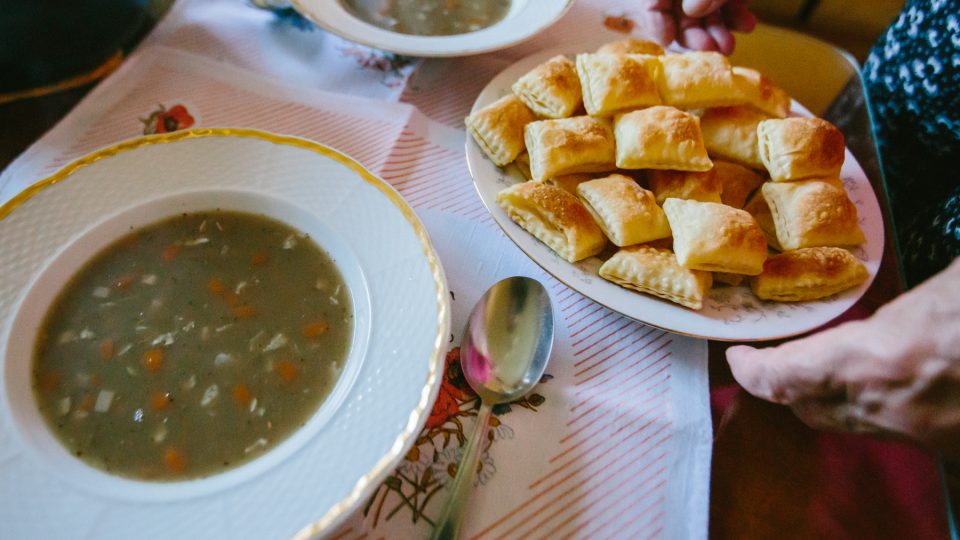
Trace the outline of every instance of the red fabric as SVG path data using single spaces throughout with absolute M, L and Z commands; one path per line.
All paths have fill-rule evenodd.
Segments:
M 878 439 L 868 436 L 815 431 L 795 420 L 788 408 L 761 402 L 748 395 L 736 384 L 711 389 L 711 401 L 717 440 L 715 447 L 713 479 L 715 492 L 713 520 L 719 522 L 711 531 L 713 536 L 730 536 L 729 523 L 735 523 L 741 516 L 716 515 L 720 512 L 742 511 L 751 515 L 740 522 L 799 524 L 784 531 L 784 537 L 810 537 L 837 539 L 949 539 L 944 497 L 936 461 L 931 455 L 909 444 Z M 738 504 L 715 499 L 740 494 L 757 494 L 756 485 L 764 474 L 770 481 L 774 503 L 751 504 L 748 500 Z M 744 449 L 772 459 L 735 459 Z M 779 481 L 782 473 L 793 474 L 795 479 L 784 484 Z M 784 493 L 783 485 L 797 487 L 792 493 Z M 764 528 L 757 528 L 757 536 L 767 536 Z M 784 441 L 796 454 L 784 451 Z

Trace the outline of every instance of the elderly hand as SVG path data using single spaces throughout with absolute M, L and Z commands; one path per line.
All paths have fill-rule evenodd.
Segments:
M 733 51 L 735 43 L 731 31 L 748 32 L 752 31 L 756 24 L 756 17 L 749 11 L 746 0 L 640 0 L 641 14 L 637 22 L 646 35 L 664 45 L 668 45 L 675 40 L 681 45 L 690 49 L 721 52 L 728 55 Z
M 907 438 L 954 458 L 960 457 L 960 262 L 959 258 L 947 269 L 885 306 L 869 319 L 847 323 L 811 336 L 766 349 L 738 346 L 728 349 L 727 355 L 734 377 L 750 393 L 765 399 L 790 406 L 801 419 L 812 427 L 880 433 Z

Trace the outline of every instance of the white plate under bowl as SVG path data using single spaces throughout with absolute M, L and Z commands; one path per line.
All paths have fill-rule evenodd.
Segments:
M 135 139 L 84 157 L 0 207 L 0 233 L 4 250 L 0 265 L 0 349 L 3 353 L 0 387 L 0 521 L 10 538 L 281 538 L 321 536 L 363 502 L 407 451 L 424 423 L 437 390 L 449 320 L 445 278 L 425 230 L 396 191 L 344 155 L 311 141 L 242 129 L 206 129 Z M 29 377 L 37 328 L 61 288 L 89 257 L 130 230 L 180 213 L 213 209 L 239 210 L 272 217 L 310 235 L 334 259 L 351 292 L 355 324 L 349 356 L 333 392 L 303 427 L 266 454 L 234 469 L 202 479 L 172 482 L 139 481 L 107 474 L 70 455 L 47 428 L 36 407 Z
M 858 210 L 859 221 L 867 242 L 853 250 L 869 271 L 869 279 L 858 287 L 818 301 L 798 303 L 779 303 L 758 300 L 746 285 L 735 287 L 716 286 L 711 290 L 702 310 L 696 311 L 653 297 L 622 288 L 599 277 L 598 270 L 603 261 L 595 256 L 571 265 L 512 221 L 496 202 L 497 192 L 525 179 L 515 166 L 496 167 L 471 137 L 466 141 L 466 159 L 476 188 L 486 208 L 511 240 L 533 260 L 558 279 L 585 296 L 615 311 L 644 323 L 677 333 L 702 338 L 730 341 L 753 341 L 777 339 L 804 333 L 825 324 L 854 305 L 866 291 L 876 275 L 882 258 L 884 231 L 881 210 L 868 178 L 848 149 L 840 177 Z M 510 86 L 522 75 L 540 63 L 558 54 L 570 55 L 595 49 L 598 44 L 580 44 L 542 52 L 523 59 L 508 67 L 491 80 L 475 100 L 473 112 L 511 92 Z M 811 116 L 808 111 L 794 101 L 792 114 Z
M 341 0 L 291 0 L 297 11 L 322 28 L 349 40 L 376 48 L 410 56 L 427 57 L 448 57 L 473 55 L 500 49 L 519 43 L 530 38 L 553 24 L 570 8 L 574 0 L 513 0 L 508 14 L 500 21 L 488 27 L 474 32 L 447 36 L 423 36 L 404 34 L 383 29 L 362 20 L 345 8 Z

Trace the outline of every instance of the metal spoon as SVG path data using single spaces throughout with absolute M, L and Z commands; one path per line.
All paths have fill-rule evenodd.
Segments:
M 461 364 L 463 373 L 470 386 L 481 399 L 476 425 L 468 441 L 451 490 L 451 495 L 435 527 L 433 539 L 453 539 L 457 537 L 478 464 L 480 441 L 484 440 L 493 406 L 514 401 L 522 397 L 538 383 L 542 376 L 552 349 L 554 328 L 552 307 L 548 293 L 538 281 L 525 277 L 512 277 L 500 281 L 492 286 L 477 303 L 470 315 L 461 344 Z

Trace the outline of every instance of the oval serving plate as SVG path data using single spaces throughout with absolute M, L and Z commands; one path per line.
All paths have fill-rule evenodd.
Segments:
M 578 292 L 604 306 L 634 319 L 672 332 L 701 338 L 731 341 L 755 341 L 782 338 L 803 333 L 823 325 L 853 306 L 866 291 L 877 274 L 883 252 L 884 230 L 879 203 L 867 177 L 848 149 L 841 176 L 850 197 L 858 209 L 860 225 L 868 241 L 852 251 L 866 265 L 870 278 L 858 287 L 818 301 L 798 303 L 776 303 L 757 299 L 746 285 L 735 287 L 713 287 L 701 311 L 694 311 L 658 298 L 622 288 L 599 277 L 598 270 L 603 261 L 595 256 L 571 265 L 510 219 L 496 202 L 496 194 L 506 187 L 526 180 L 515 166 L 498 167 L 491 162 L 472 138 L 467 137 L 466 158 L 476 188 L 487 210 L 512 241 L 541 267 Z M 471 110 L 475 111 L 509 93 L 514 81 L 540 63 L 558 54 L 574 55 L 579 52 L 591 51 L 603 43 L 568 46 L 531 55 L 508 67 L 491 80 L 478 96 Z M 810 116 L 807 110 L 793 101 L 792 114 Z
M 0 269 L 0 351 L 4 351 L 0 385 L 0 519 L 11 538 L 168 538 L 189 537 L 282 538 L 319 536 L 341 521 L 376 488 L 410 447 L 423 426 L 438 388 L 449 321 L 446 279 L 424 227 L 395 190 L 346 155 L 312 141 L 245 129 L 200 129 L 135 139 L 91 154 L 28 189 L 0 208 L 0 238 L 4 239 L 4 255 Z M 239 467 L 201 479 L 166 482 L 144 482 L 106 474 L 73 457 L 50 434 L 36 410 L 29 375 L 36 324 L 64 282 L 90 257 L 128 230 L 177 213 L 219 208 L 263 214 L 307 233 L 336 261 L 351 291 L 355 321 L 353 342 L 341 376 L 328 398 L 302 428 L 263 455 Z
M 351 41 L 372 47 L 401 54 L 420 57 L 448 57 L 474 55 L 511 46 L 530 38 L 559 20 L 572 5 L 573 0 L 514 0 L 507 15 L 499 22 L 474 32 L 447 36 L 423 36 L 398 33 L 380 28 L 362 20 L 346 9 L 340 0 L 291 0 L 297 11 L 322 28 Z

